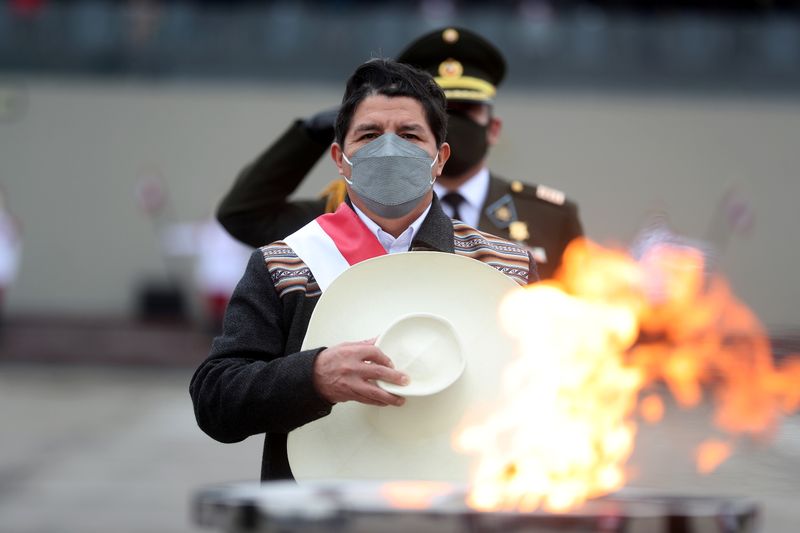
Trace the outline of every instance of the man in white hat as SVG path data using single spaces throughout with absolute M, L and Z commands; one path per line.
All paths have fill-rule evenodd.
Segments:
M 489 168 L 490 151 L 500 138 L 503 123 L 495 110 L 499 87 L 506 77 L 506 61 L 500 49 L 481 35 L 466 28 L 449 26 L 430 31 L 411 42 L 397 57 L 398 61 L 428 71 L 442 88 L 447 99 L 448 126 L 447 138 L 452 154 L 434 188 L 447 214 L 483 231 L 520 243 L 531 250 L 541 279 L 552 278 L 559 267 L 567 244 L 584 234 L 577 205 L 562 192 L 551 187 L 503 177 Z M 292 195 L 333 141 L 336 109 L 327 109 L 305 119 L 296 120 L 253 161 L 245 167 L 218 206 L 217 217 L 226 230 L 238 240 L 255 247 L 283 238 L 323 213 L 335 211 L 347 192 L 343 179 L 332 180 L 318 198 L 297 198 Z
M 330 155 L 347 183 L 348 199 L 333 213 L 322 215 L 285 239 L 255 250 L 230 302 L 221 335 L 214 340 L 209 357 L 195 372 L 190 388 L 198 424 L 208 434 L 221 442 L 238 442 L 253 434 L 266 433 L 261 472 L 262 480 L 293 478 L 286 451 L 288 432 L 329 414 L 336 403 L 353 401 L 384 408 L 401 407 L 405 399 L 378 386 L 376 380 L 403 386 L 409 378 L 392 367 L 391 361 L 371 340 L 357 339 L 328 347 L 301 349 L 311 316 L 320 296 L 340 273 L 362 260 L 396 252 L 433 251 L 463 255 L 490 265 L 523 286 L 537 279 L 535 262 L 524 247 L 482 232 L 445 215 L 431 188 L 449 157 L 451 147 L 444 141 L 447 124 L 444 93 L 429 74 L 392 60 L 375 59 L 361 65 L 349 79 L 336 123 L 336 136 Z M 387 279 L 385 283 L 415 283 L 413 279 Z M 374 306 L 392 306 L 376 295 Z M 464 287 L 465 294 L 481 291 L 479 287 Z M 342 316 L 341 320 L 358 320 L 357 316 Z

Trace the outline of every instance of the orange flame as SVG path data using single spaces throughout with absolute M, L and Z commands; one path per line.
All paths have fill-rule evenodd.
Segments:
M 774 368 L 769 344 L 755 316 L 733 297 L 725 281 L 705 274 L 703 254 L 695 248 L 662 245 L 652 248 L 638 261 L 623 253 L 605 249 L 580 239 L 569 246 L 557 279 L 536 284 L 510 294 L 501 306 L 499 319 L 516 343 L 516 356 L 505 375 L 503 406 L 480 423 L 468 422 L 454 436 L 455 449 L 478 456 L 467 503 L 480 510 L 533 510 L 566 511 L 591 498 L 609 493 L 625 485 L 624 466 L 634 447 L 637 413 L 650 423 L 662 418 L 665 406 L 659 397 L 642 391 L 663 382 L 681 407 L 697 406 L 708 389 L 717 405 L 715 423 L 720 429 L 736 434 L 761 435 L 774 427 L 780 417 L 800 405 L 800 358 L 789 358 L 780 369 Z M 729 456 L 730 446 L 711 440 L 698 450 L 698 468 L 709 472 Z
M 665 408 L 663 401 L 660 397 L 654 394 L 650 394 L 642 398 L 639 403 L 639 414 L 644 420 L 650 423 L 655 423 L 662 420 Z
M 696 453 L 696 462 L 698 467 L 698 471 L 705 474 L 712 472 L 714 470 L 732 454 L 732 447 L 729 443 L 714 439 L 709 439 L 698 446 Z

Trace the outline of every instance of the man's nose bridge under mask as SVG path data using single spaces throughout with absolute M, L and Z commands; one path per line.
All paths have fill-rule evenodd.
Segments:
M 404 161 L 408 159 L 430 161 L 430 156 L 424 149 L 410 142 L 405 140 L 393 133 L 386 133 L 356 151 L 352 156 L 356 163 L 370 159 L 385 158 L 388 167 L 389 158 L 392 158 L 392 166 L 399 165 L 411 167 L 411 161 Z M 342 147 L 342 158 L 354 170 L 354 162 L 347 156 Z M 429 169 L 433 169 L 438 159 L 438 151 L 429 165 Z M 430 176 L 429 185 L 435 183 L 436 177 Z M 352 186 L 353 181 L 345 176 L 345 181 Z
M 351 178 L 344 178 L 357 195 L 374 213 L 387 218 L 397 218 L 403 216 L 412 210 L 430 189 L 435 180 L 431 170 L 438 159 L 438 151 L 432 162 L 428 153 L 422 148 L 391 133 L 386 133 L 359 149 L 349 159 L 343 151 L 343 159 L 352 167 Z

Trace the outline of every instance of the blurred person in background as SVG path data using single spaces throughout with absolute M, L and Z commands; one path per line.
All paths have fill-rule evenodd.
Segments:
M 18 271 L 22 248 L 21 236 L 18 222 L 8 209 L 6 197 L 1 186 L 0 188 L 0 334 L 2 333 L 4 318 L 4 301 L 6 293 L 16 278 Z
M 221 333 L 224 314 L 231 295 L 246 266 L 251 250 L 234 239 L 224 230 L 213 216 L 208 215 L 201 219 L 190 221 L 176 221 L 171 214 L 173 210 L 165 182 L 159 171 L 150 169 L 138 180 L 135 192 L 138 207 L 151 219 L 155 236 L 159 243 L 159 250 L 165 265 L 165 281 L 157 282 L 152 281 L 144 288 L 152 295 L 160 295 L 149 306 L 149 316 L 165 315 L 174 318 L 180 317 L 183 304 L 183 292 L 181 288 L 182 269 L 171 260 L 174 258 L 190 258 L 192 262 L 193 278 L 193 287 L 202 302 L 204 326 L 210 334 Z M 162 309 L 154 308 L 160 305 Z
M 193 268 L 194 285 L 203 303 L 205 318 L 205 326 L 209 333 L 217 335 L 221 332 L 225 311 L 231 296 L 247 264 L 251 250 L 235 240 L 224 230 L 214 218 L 210 217 L 199 221 L 175 223 L 168 225 L 161 236 L 163 249 L 167 255 L 191 257 L 194 263 Z
M 536 267 L 527 249 L 485 233 L 446 216 L 433 190 L 433 182 L 440 176 L 451 152 L 445 140 L 447 119 L 444 93 L 428 73 L 392 60 L 374 59 L 360 66 L 349 79 L 336 122 L 335 142 L 330 146 L 330 154 L 346 184 L 346 198 L 334 212 L 321 215 L 284 239 L 255 250 L 226 311 L 223 334 L 215 339 L 208 359 L 199 366 L 191 381 L 190 389 L 198 425 L 210 436 L 222 442 L 238 442 L 254 434 L 265 433 L 261 480 L 292 478 L 286 447 L 289 431 L 329 414 L 336 403 L 352 401 L 383 407 L 403 405 L 404 399 L 377 386 L 375 379 L 405 386 L 408 377 L 391 367 L 391 360 L 370 340 L 355 339 L 335 346 L 301 349 L 311 316 L 326 285 L 355 263 L 384 254 L 419 251 L 458 254 L 494 267 L 520 285 L 536 280 Z M 414 280 L 386 280 L 404 285 Z M 476 288 L 464 285 L 465 294 Z
M 569 242 L 583 233 L 576 204 L 568 200 L 563 192 L 543 185 L 530 185 L 518 180 L 511 181 L 491 173 L 487 166 L 488 150 L 498 142 L 502 126 L 502 120 L 494 114 L 494 101 L 497 87 L 505 77 L 506 65 L 504 57 L 496 47 L 478 34 L 463 28 L 449 27 L 430 32 L 415 40 L 399 55 L 398 60 L 428 71 L 443 89 L 447 99 L 449 121 L 447 140 L 452 147 L 452 155 L 435 187 L 445 213 L 474 227 L 516 242 L 528 248 L 536 261 L 541 279 L 552 277 Z M 254 161 L 243 169 L 217 209 L 218 220 L 236 239 L 255 247 L 283 238 L 323 213 L 334 211 L 344 198 L 344 180 L 333 181 L 316 199 L 287 200 L 332 143 L 336 109 L 328 109 L 304 120 L 298 119 Z

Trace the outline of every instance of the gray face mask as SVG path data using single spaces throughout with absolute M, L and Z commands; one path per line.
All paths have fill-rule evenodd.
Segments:
M 403 139 L 392 133 L 386 133 L 359 149 L 352 157 L 352 162 L 343 152 L 343 158 L 352 168 L 351 179 L 345 178 L 352 189 L 371 211 L 384 218 L 400 218 L 410 213 L 430 189 L 435 180 L 431 172 L 438 158 L 438 154 L 432 161 L 427 152 L 414 144 Z

